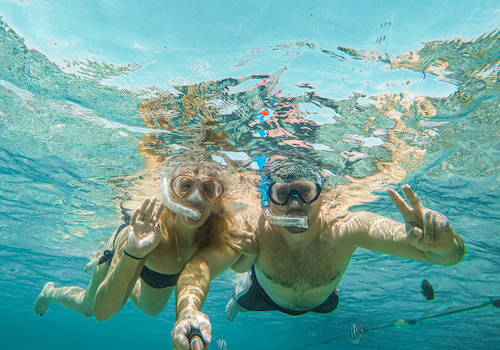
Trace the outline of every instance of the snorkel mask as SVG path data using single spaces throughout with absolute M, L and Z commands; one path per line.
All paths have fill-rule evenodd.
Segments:
M 279 215 L 275 215 L 271 210 L 270 205 L 270 201 L 279 206 L 287 205 L 290 200 L 297 200 L 301 201 L 305 204 L 310 204 L 318 199 L 323 185 L 326 181 L 321 168 L 314 166 L 311 167 L 311 159 L 299 160 L 296 156 L 293 158 L 281 157 L 270 160 L 270 157 L 261 157 L 254 159 L 260 169 L 268 168 L 268 172 L 260 181 L 259 191 L 261 195 L 261 204 L 262 212 L 268 221 L 272 224 L 287 227 L 309 228 L 308 220 L 308 216 Z M 301 183 L 290 184 L 299 181 Z
M 170 192 L 171 192 L 168 179 L 163 176 L 162 181 L 160 186 L 161 192 L 165 206 L 171 211 L 176 214 L 182 215 L 190 219 L 195 220 L 199 220 L 201 217 L 201 212 L 195 209 L 189 208 L 178 203 L 174 203 L 171 198 Z
M 261 187 L 261 200 L 262 211 L 267 220 L 273 224 L 286 227 L 290 227 L 309 228 L 307 216 L 289 216 L 291 215 L 281 216 L 275 215 L 271 212 L 269 201 L 281 206 L 287 205 L 290 200 L 300 200 L 305 204 L 310 204 L 318 199 L 321 191 L 321 185 L 316 182 L 308 181 L 304 181 L 293 186 L 283 183 L 270 181 L 269 177 L 264 177 L 261 182 L 263 184 Z
M 269 203 L 271 201 L 274 205 L 283 206 L 287 205 L 292 200 L 296 200 L 305 204 L 311 204 L 319 198 L 321 191 L 326 179 L 322 169 L 310 164 L 311 160 L 306 160 L 301 162 L 296 159 L 290 161 L 290 159 L 277 159 L 270 164 L 270 169 L 266 176 L 262 177 L 260 187 L 262 212 L 269 222 L 276 225 L 288 227 L 296 227 L 309 229 L 308 216 L 279 215 L 275 215 L 271 210 Z
M 183 199 L 187 197 L 198 187 L 207 202 L 212 203 L 221 197 L 224 191 L 224 188 L 221 182 L 215 178 L 210 177 L 199 179 L 186 174 L 179 174 L 169 182 L 166 177 L 163 178 L 160 188 L 166 207 L 173 212 L 187 217 L 193 220 L 199 220 L 201 216 L 201 211 L 189 208 L 178 203 L 173 202 L 170 195 L 172 193 L 179 199 Z
M 161 180 L 160 189 L 165 206 L 172 212 L 186 217 L 192 220 L 199 220 L 203 213 L 193 204 L 199 200 L 205 200 L 210 204 L 221 198 L 226 189 L 223 183 L 227 185 L 230 181 L 226 171 L 219 163 L 214 160 L 217 155 L 216 153 L 188 149 L 186 148 L 175 154 L 167 157 L 160 168 Z
M 309 228 L 308 221 L 308 216 L 277 216 L 272 213 L 269 206 L 269 201 L 265 202 L 263 200 L 262 207 L 262 211 L 267 220 L 272 224 L 273 224 L 285 227 L 294 227 L 305 228 L 305 229 Z

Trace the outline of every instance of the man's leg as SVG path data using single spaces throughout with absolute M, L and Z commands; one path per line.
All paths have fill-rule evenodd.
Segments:
M 252 312 L 244 308 L 238 304 L 238 299 L 247 293 L 252 285 L 251 272 L 247 272 L 243 278 L 239 281 L 233 292 L 233 296 L 232 297 L 226 306 L 225 311 L 226 318 L 229 323 L 232 323 L 240 312 Z
M 236 300 L 235 300 L 233 296 L 226 306 L 225 311 L 226 318 L 229 323 L 232 323 L 240 312 L 251 312 L 248 310 L 244 309 L 240 306 L 238 304 Z

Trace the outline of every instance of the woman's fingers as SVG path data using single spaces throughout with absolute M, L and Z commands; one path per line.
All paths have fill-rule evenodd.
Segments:
M 154 211 L 156 203 L 156 198 L 154 195 L 149 201 L 144 213 L 143 220 L 145 222 L 150 222 L 154 216 Z
M 152 220 L 152 223 L 156 223 L 159 219 L 164 208 L 164 204 L 162 203 L 161 203 L 158 208 L 154 213 L 154 216 Z
M 451 230 L 451 226 L 449 221 L 442 213 L 438 212 L 434 212 L 435 214 L 435 227 L 436 231 L 440 231 Z
M 145 222 L 144 221 L 144 215 L 147 209 L 150 202 L 149 198 L 148 200 L 147 198 L 142 204 L 140 208 L 140 211 L 138 216 L 137 217 L 137 221 Z
M 136 222 L 139 214 L 141 210 L 141 208 L 137 208 L 133 213 L 130 220 L 129 225 L 134 225 Z
M 151 199 L 147 199 L 142 203 L 141 207 L 136 209 L 133 216 L 133 221 L 131 217 L 131 224 L 138 221 L 146 223 L 149 222 L 156 222 L 159 218 L 164 207 L 164 204 L 162 203 L 157 211 L 155 211 L 156 199 L 155 195 Z
M 134 235 L 138 241 L 142 242 L 145 244 L 151 244 L 156 242 L 161 235 L 161 230 L 158 223 L 158 220 L 164 208 L 164 204 L 160 203 L 158 210 L 155 210 L 156 198 L 155 196 L 150 199 L 146 199 L 141 206 L 135 210 L 131 217 L 130 224 L 133 228 Z

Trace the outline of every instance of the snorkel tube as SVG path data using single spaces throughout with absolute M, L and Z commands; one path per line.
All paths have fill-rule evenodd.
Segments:
M 170 210 L 176 214 L 182 215 L 190 219 L 195 220 L 199 220 L 201 217 L 201 212 L 181 205 L 177 203 L 172 202 L 170 195 L 171 191 L 169 187 L 169 183 L 166 177 L 163 177 L 160 187 L 165 206 Z
M 267 220 L 272 224 L 286 227 L 290 227 L 309 228 L 307 216 L 277 216 L 272 213 L 270 207 L 269 203 L 268 190 L 270 183 L 270 179 L 265 175 L 261 181 L 261 185 L 259 189 L 261 193 L 261 205 L 262 211 Z

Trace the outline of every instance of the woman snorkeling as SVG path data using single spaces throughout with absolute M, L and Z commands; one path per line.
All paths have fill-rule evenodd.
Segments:
M 164 203 L 157 205 L 156 196 L 144 201 L 141 207 L 136 209 L 132 215 L 128 226 L 115 232 L 108 241 L 103 252 L 99 253 L 92 263 L 92 276 L 87 289 L 74 286 L 55 288 L 53 282 L 47 282 L 33 305 L 33 311 L 40 316 L 45 313 L 50 303 L 54 302 L 88 317 L 94 316 L 100 321 L 110 318 L 121 309 L 129 297 L 139 309 L 150 316 L 156 316 L 162 311 L 169 299 L 176 285 L 178 276 L 191 257 L 200 249 L 207 246 L 225 244 L 231 223 L 222 201 L 225 193 L 229 177 L 218 163 L 210 161 L 190 161 L 177 162 L 175 167 L 162 179 L 161 190 Z

